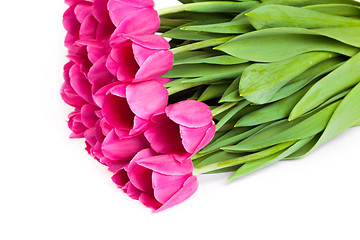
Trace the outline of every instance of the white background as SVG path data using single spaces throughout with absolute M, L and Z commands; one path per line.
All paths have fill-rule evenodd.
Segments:
M 261 240 L 265 239 L 288 240 L 337 239 L 360 240 L 360 197 L 359 193 L 360 173 L 360 128 L 351 129 L 302 160 L 282 162 L 231 183 L 226 182 L 227 174 L 199 177 L 200 188 L 188 201 L 159 214 L 155 214 L 117 189 L 111 181 L 111 173 L 85 153 L 83 140 L 68 140 L 69 131 L 66 124 L 66 116 L 72 110 L 61 101 L 59 91 L 62 81 L 62 65 L 66 62 L 63 41 L 65 34 L 62 25 L 62 15 L 66 8 L 62 1 L 36 0 L 2 1 L 0 12 L 0 31 L 1 116 L 0 217 L 0 239 L 8 240 L 17 239 L 61 240 L 96 239 L 181 239 L 196 239 L 194 238 Z M 175 1 L 157 1 L 158 7 L 173 5 Z

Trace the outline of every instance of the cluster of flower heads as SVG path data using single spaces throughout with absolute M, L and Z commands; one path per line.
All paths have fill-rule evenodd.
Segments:
M 198 184 L 193 172 L 193 165 L 190 157 L 213 139 L 215 129 L 211 112 L 207 105 L 196 101 L 183 101 L 168 106 L 168 92 L 163 85 L 171 80 L 161 77 L 173 66 L 173 56 L 165 39 L 155 34 L 160 25 L 160 21 L 152 0 L 65 0 L 69 7 L 64 15 L 63 23 L 67 33 L 65 41 L 70 61 L 64 67 L 64 83 L 61 89 L 61 95 L 64 101 L 76 109 L 69 115 L 68 125 L 72 131 L 71 138 L 85 138 L 87 152 L 101 163 L 107 166 L 113 174 L 112 181 L 132 198 L 137 200 L 156 211 L 161 211 L 186 199 L 196 191 Z

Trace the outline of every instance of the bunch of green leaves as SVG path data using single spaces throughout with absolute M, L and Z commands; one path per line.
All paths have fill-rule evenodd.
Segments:
M 349 128 L 360 124 L 360 2 L 348 0 L 263 0 L 259 1 L 184 1 L 181 12 L 166 14 L 162 17 L 169 19 L 183 19 L 182 23 L 166 31 L 163 35 L 172 39 L 172 50 L 175 56 L 174 67 L 164 76 L 174 79 L 167 85 L 170 95 L 170 101 L 178 101 L 182 99 L 193 99 L 205 102 L 211 107 L 217 127 L 217 131 L 213 141 L 192 158 L 197 173 L 212 173 L 228 171 L 236 171 L 229 179 L 235 179 L 281 160 L 300 158 Z M 231 3 L 238 4 L 238 8 L 230 7 Z

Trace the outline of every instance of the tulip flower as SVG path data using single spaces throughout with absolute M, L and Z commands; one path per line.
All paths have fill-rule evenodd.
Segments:
M 180 203 L 190 197 L 197 189 L 198 185 L 197 178 L 192 174 L 193 170 L 193 166 L 191 160 L 189 159 L 180 163 L 172 154 L 164 155 L 159 155 L 153 150 L 148 148 L 137 153 L 128 166 L 120 169 L 114 174 L 112 178 L 119 188 L 120 188 L 132 198 L 138 200 L 146 206 L 150 208 L 155 212 L 159 212 L 177 204 Z

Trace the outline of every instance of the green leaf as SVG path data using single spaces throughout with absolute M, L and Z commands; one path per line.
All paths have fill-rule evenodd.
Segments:
M 216 98 L 221 97 L 227 88 L 227 85 L 210 85 L 205 89 L 201 95 L 197 100 L 202 102 L 205 101 Z
M 360 84 L 357 84 L 341 102 L 334 113 L 329 122 L 324 132 L 319 141 L 315 147 L 316 148 L 326 142 L 338 135 L 347 129 L 357 124 L 360 120 Z
M 173 66 L 173 67 L 169 72 L 164 75 L 164 77 L 171 78 L 197 77 L 209 76 L 214 75 L 233 73 L 242 73 L 242 72 L 247 65 L 248 64 L 226 65 L 203 64 L 181 64 L 183 65 L 179 65 Z
M 260 64 L 262 63 L 254 64 L 246 68 L 241 78 L 239 87 L 240 95 L 249 101 L 258 104 L 263 104 L 271 100 L 278 90 L 290 81 L 311 67 L 321 62 L 334 56 L 332 53 L 326 52 L 311 52 L 296 56 L 290 59 L 279 62 Z
M 359 17 L 360 15 L 360 8 L 357 6 L 352 5 L 348 4 L 319 4 L 315 5 L 305 6 L 304 8 L 316 11 L 321 12 L 328 14 L 343 16 L 350 17 Z
M 355 0 L 260 0 L 263 2 L 267 4 L 278 4 L 283 5 L 298 6 L 302 6 L 318 4 L 350 4 L 358 6 L 360 6 L 360 3 Z
M 221 23 L 209 24 L 192 26 L 190 25 L 182 27 L 181 29 L 189 31 L 198 31 L 212 33 L 232 34 L 236 34 L 245 33 L 254 30 L 248 19 L 244 18 L 237 21 L 225 22 Z
M 227 133 L 208 145 L 200 151 L 200 154 L 205 154 L 209 152 L 215 151 L 223 147 L 231 145 L 237 143 L 242 140 L 254 134 L 269 125 L 270 124 L 262 124 L 262 125 L 255 127 L 251 127 L 235 128 L 231 130 Z
M 237 13 L 245 10 L 255 6 L 259 4 L 257 1 L 234 2 L 216 1 L 218 2 L 204 2 L 199 4 L 195 4 L 192 6 L 188 5 L 186 8 L 186 11 L 197 12 L 206 12 L 217 13 L 221 12 L 230 13 Z
M 212 33 L 200 32 L 194 32 L 182 30 L 181 28 L 187 25 L 183 25 L 178 27 L 173 28 L 170 30 L 163 33 L 162 36 L 164 37 L 176 39 L 185 40 L 192 40 L 199 41 L 208 40 L 225 36 L 226 35 L 221 35 Z
M 292 109 L 308 90 L 311 87 L 307 87 L 294 94 L 280 101 L 273 103 L 262 108 L 256 111 L 250 113 L 241 118 L 236 124 L 235 127 L 244 126 L 253 126 L 272 121 L 283 119 L 288 117 Z
M 291 120 L 295 119 L 307 112 L 322 104 L 325 101 L 335 95 L 355 85 L 360 82 L 360 53 L 350 59 L 341 66 L 316 83 L 299 102 L 292 111 L 290 115 Z
M 306 29 L 292 28 L 272 28 L 252 32 L 241 35 L 213 49 L 222 51 L 238 58 L 259 62 L 277 62 L 304 53 L 316 51 L 326 51 L 338 53 L 348 56 L 354 56 L 359 50 L 359 49 L 329 38 L 322 36 L 310 35 L 315 33 Z
M 275 144 L 306 138 L 317 134 L 325 129 L 332 115 L 336 109 L 340 102 L 338 101 L 314 113 L 300 118 L 293 121 L 284 120 L 274 123 L 234 146 L 223 148 L 226 151 L 234 152 L 241 151 L 253 151 L 271 146 Z
M 354 18 L 331 15 L 303 8 L 289 6 L 277 5 L 263 5 L 248 13 L 246 15 L 249 19 L 250 23 L 257 29 L 275 28 L 282 27 L 316 28 L 336 27 L 351 26 L 360 26 L 360 20 Z
M 322 77 L 323 75 L 328 73 L 340 66 L 344 61 L 342 58 L 338 57 L 334 58 L 331 58 L 320 63 L 312 67 L 297 77 L 292 80 L 278 91 L 269 102 L 274 102 L 287 97 L 296 92 L 308 84 L 315 80 L 315 81 Z
M 195 167 L 194 175 L 195 174 L 197 174 L 209 172 L 220 169 L 238 165 L 264 158 L 265 157 L 270 156 L 287 148 L 296 143 L 296 141 L 290 141 L 273 146 L 261 151 L 255 153 L 244 155 L 240 154 L 240 156 L 235 158 L 219 162 L 208 164 L 204 166 L 199 167 Z
M 231 118 L 245 107 L 250 104 L 248 101 L 243 101 L 241 102 L 240 102 L 229 111 L 216 125 L 216 128 L 217 130 L 224 126 Z
M 285 158 L 293 153 L 297 151 L 308 143 L 310 142 L 313 137 L 309 137 L 309 138 L 302 139 L 296 142 L 295 144 L 284 150 L 264 158 L 246 163 L 241 166 L 228 180 L 233 180 L 253 172 L 270 165 L 275 163 Z
M 198 57 L 188 58 L 180 60 L 175 60 L 174 65 L 189 64 L 205 63 L 208 64 L 227 65 L 234 65 L 249 62 L 246 60 L 241 59 L 228 55 L 220 55 L 220 56 L 200 57 Z

